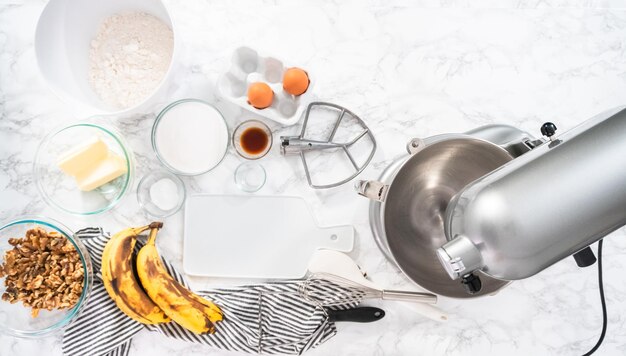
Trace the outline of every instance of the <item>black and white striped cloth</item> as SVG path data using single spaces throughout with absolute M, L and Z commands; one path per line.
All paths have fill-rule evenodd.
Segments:
M 197 292 L 198 294 L 216 303 L 224 312 L 224 320 L 216 324 L 216 334 L 197 335 L 184 329 L 174 322 L 154 326 L 141 324 L 124 315 L 109 297 L 102 283 L 100 271 L 100 262 L 103 249 L 110 236 L 100 228 L 87 228 L 76 233 L 89 251 L 94 267 L 94 283 L 91 294 L 82 312 L 64 331 L 62 346 L 64 354 L 70 356 L 128 356 L 132 337 L 143 329 L 161 333 L 165 336 L 202 344 L 221 349 L 251 353 L 276 354 L 300 354 L 325 342 L 336 334 L 335 324 L 329 321 L 323 307 L 314 304 L 297 293 L 301 282 L 295 281 L 250 285 L 241 287 L 217 289 Z M 339 298 L 350 292 L 336 286 L 319 286 L 322 293 L 335 292 Z M 166 267 L 174 278 L 187 286 L 185 279 L 167 261 L 163 260 Z M 357 303 L 353 302 L 335 306 L 327 309 L 347 309 L 355 307 Z M 138 241 L 137 250 L 142 244 Z

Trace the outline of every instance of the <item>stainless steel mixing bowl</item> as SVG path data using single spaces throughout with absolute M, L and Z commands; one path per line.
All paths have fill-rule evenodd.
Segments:
M 425 144 L 423 148 L 415 153 L 398 168 L 383 200 L 378 218 L 384 231 L 382 238 L 395 263 L 409 278 L 422 287 L 439 295 L 457 298 L 468 298 L 492 294 L 508 284 L 508 281 L 499 280 L 485 275 L 480 275 L 483 285 L 481 291 L 472 295 L 467 293 L 461 283 L 450 278 L 436 256 L 436 249 L 447 242 L 444 230 L 445 211 L 451 198 L 469 183 L 498 168 L 514 158 L 506 150 L 495 144 L 465 135 L 454 135 Z M 374 227 L 379 222 L 373 222 Z

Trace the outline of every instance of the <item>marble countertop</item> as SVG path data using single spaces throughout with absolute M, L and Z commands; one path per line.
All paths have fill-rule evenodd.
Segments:
M 182 43 L 179 59 L 180 69 L 173 83 L 174 91 L 152 111 L 106 119 L 126 136 L 137 159 L 137 178 L 160 166 L 150 146 L 150 128 L 160 107 L 178 98 L 196 97 L 216 104 L 225 114 L 229 127 L 254 116 L 219 100 L 214 91 L 215 79 L 228 65 L 231 50 L 240 45 L 249 45 L 317 73 L 316 97 L 348 107 L 370 124 L 380 148 L 361 178 L 376 178 L 391 161 L 403 154 L 405 143 L 411 138 L 466 130 L 492 123 L 510 124 L 537 134 L 541 123 L 553 120 L 561 130 L 569 129 L 595 114 L 626 102 L 626 12 L 618 1 L 490 1 L 473 8 L 468 1 L 255 1 L 171 1 L 166 1 Z M 340 324 L 338 335 L 309 355 L 580 355 L 594 345 L 602 328 L 596 267 L 581 270 L 569 258 L 528 279 L 515 282 L 495 296 L 468 301 L 442 299 L 440 304 L 451 316 L 447 323 L 436 323 L 390 302 L 383 305 L 388 315 L 380 322 L 369 324 Z M 145 222 L 133 192 L 113 211 L 93 217 L 75 217 L 49 208 L 39 197 L 31 175 L 33 156 L 42 137 L 54 127 L 81 118 L 49 91 L 38 73 L 33 46 L 34 28 L 45 1 L 0 0 L 0 221 L 24 214 L 41 214 L 55 218 L 75 229 L 96 224 L 113 231 Z M 350 254 L 375 281 L 393 288 L 412 287 L 396 268 L 385 259 L 373 241 L 368 222 L 368 201 L 355 194 L 350 184 L 322 192 L 308 188 L 299 163 L 280 157 L 276 141 L 271 153 L 261 161 L 268 173 L 268 182 L 258 194 L 300 195 L 310 204 L 320 225 L 354 224 L 356 232 L 355 250 Z M 598 355 L 626 355 L 626 259 L 626 230 L 622 228 L 606 239 L 604 258 L 605 287 L 609 316 L 608 334 Z M 183 178 L 190 193 L 241 194 L 233 182 L 233 171 L 241 160 L 231 148 L 219 168 L 202 176 Z M 130 355 L 217 355 L 225 352 L 170 339 L 145 331 L 135 338 Z M 61 355 L 60 337 L 26 340 L 0 335 L 0 355 Z M 164 255 L 181 266 L 183 212 L 166 219 L 160 246 Z M 272 125 L 275 136 L 297 133 L 297 128 Z M 192 286 L 202 288 L 212 281 L 195 278 Z

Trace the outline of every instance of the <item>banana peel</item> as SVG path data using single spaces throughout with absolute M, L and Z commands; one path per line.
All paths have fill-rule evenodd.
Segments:
M 107 292 L 119 309 L 134 320 L 143 324 L 156 324 L 165 323 L 171 320 L 158 305 L 152 301 L 137 279 L 133 270 L 132 256 L 136 242 L 137 235 L 149 229 L 159 229 L 163 224 L 159 222 L 154 222 L 149 225 L 136 228 L 127 228 L 113 235 L 104 248 L 101 267 L 102 279 Z
M 145 246 L 141 248 L 137 256 L 137 271 L 141 284 L 151 300 L 159 306 L 167 316 L 183 327 L 197 334 L 210 333 L 215 333 L 215 324 L 223 319 L 223 314 L 217 305 L 195 294 L 173 278 L 164 267 L 155 244 L 156 236 L 160 227 L 151 227 L 149 238 Z

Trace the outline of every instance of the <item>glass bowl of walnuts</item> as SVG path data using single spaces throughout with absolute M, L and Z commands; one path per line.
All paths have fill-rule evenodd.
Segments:
M 37 337 L 49 334 L 59 330 L 68 325 L 78 314 L 85 304 L 91 289 L 93 274 L 91 262 L 86 248 L 67 227 L 52 219 L 38 216 L 28 216 L 18 218 L 0 227 L 0 334 L 4 333 L 20 337 Z

